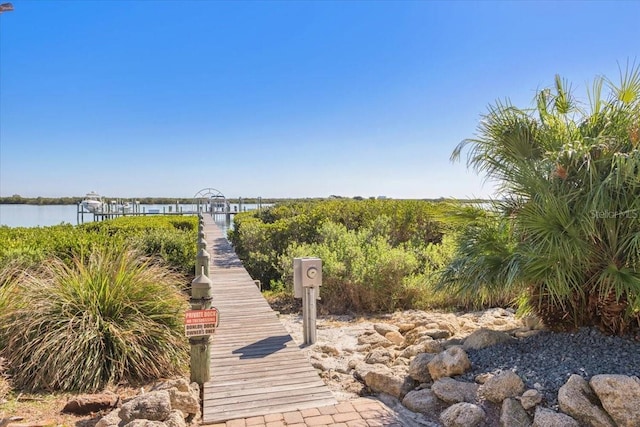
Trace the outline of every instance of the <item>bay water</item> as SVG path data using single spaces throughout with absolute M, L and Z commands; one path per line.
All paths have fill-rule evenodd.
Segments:
M 80 223 L 92 222 L 94 219 L 94 215 L 90 213 L 86 213 L 79 215 L 78 205 L 38 205 L 16 204 L 0 204 L 0 226 L 19 227 L 40 227 L 64 224 L 76 225 Z M 177 205 L 140 205 L 140 212 L 152 212 L 167 213 L 174 212 L 178 209 L 185 212 L 194 210 L 194 206 L 190 204 L 186 205 Z M 226 225 L 225 215 L 216 215 L 215 218 L 218 225 L 225 230 L 233 224 Z M 257 205 L 243 204 L 241 210 L 246 211 L 257 209 Z M 239 209 L 238 205 L 231 204 L 230 207 L 231 212 L 235 212 Z

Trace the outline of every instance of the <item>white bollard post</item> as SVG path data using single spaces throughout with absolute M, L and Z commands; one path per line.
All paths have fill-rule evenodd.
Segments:
M 319 288 L 322 282 L 322 261 L 318 258 L 294 258 L 293 262 L 294 272 L 294 298 L 302 298 L 303 322 L 303 331 L 304 345 L 310 345 L 316 343 L 316 331 L 317 299 L 319 299 Z

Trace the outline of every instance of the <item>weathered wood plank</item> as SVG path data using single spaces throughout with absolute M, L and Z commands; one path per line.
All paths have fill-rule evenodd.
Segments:
M 335 404 L 335 399 L 290 336 L 241 264 L 227 240 L 211 218 L 205 217 L 205 233 L 211 258 L 210 273 L 213 286 L 213 305 L 220 311 L 220 325 L 211 340 L 211 381 L 204 385 L 203 424 L 215 423 L 231 419 L 304 409 Z

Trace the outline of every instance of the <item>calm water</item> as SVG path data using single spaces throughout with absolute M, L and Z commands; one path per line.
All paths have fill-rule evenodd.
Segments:
M 20 204 L 16 205 L 10 204 L 0 204 L 0 225 L 5 225 L 11 227 L 33 227 L 58 225 L 64 223 L 75 225 L 80 221 L 85 223 L 93 221 L 93 214 L 86 213 L 78 219 L 78 209 L 76 205 L 28 205 Z M 140 205 L 140 211 L 149 212 L 156 210 L 161 213 L 166 212 L 176 211 L 176 205 Z M 226 229 L 227 227 L 224 216 L 218 214 L 216 221 L 220 226 Z M 257 208 L 257 205 L 243 204 L 242 210 L 252 210 Z M 193 205 L 179 205 L 178 207 L 185 211 L 193 210 Z M 232 204 L 231 211 L 237 210 L 239 206 Z

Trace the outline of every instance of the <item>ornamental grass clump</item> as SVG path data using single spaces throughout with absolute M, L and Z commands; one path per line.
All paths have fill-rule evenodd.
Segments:
M 8 380 L 8 376 L 6 373 L 7 370 L 6 361 L 4 358 L 0 357 L 0 405 L 3 400 L 9 393 L 11 391 L 11 387 Z
M 46 260 L 39 269 L 25 272 L 0 288 L 0 355 L 6 358 L 12 371 L 12 382 L 16 388 L 28 390 L 97 391 L 109 384 L 144 382 L 177 374 L 186 366 L 188 355 L 182 320 L 187 298 L 181 293 L 182 278 L 167 268 L 117 244 L 94 248 L 89 254 L 75 256 L 72 263 L 68 264 L 57 258 Z

